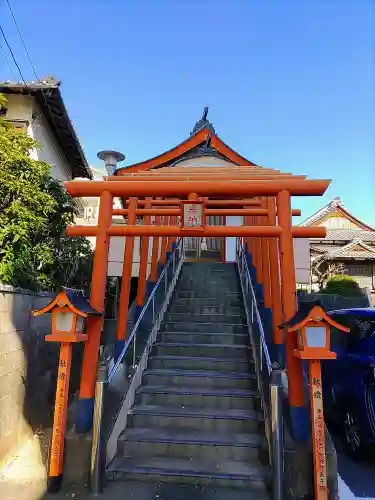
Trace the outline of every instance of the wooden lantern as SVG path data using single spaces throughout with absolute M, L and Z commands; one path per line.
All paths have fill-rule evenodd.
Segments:
M 294 350 L 294 355 L 299 358 L 309 360 L 336 359 L 336 354 L 330 350 L 330 331 L 332 326 L 344 332 L 349 332 L 349 329 L 336 322 L 328 315 L 320 304 L 315 302 L 302 304 L 299 310 L 291 320 L 281 326 L 281 328 L 286 329 L 287 334 L 297 331 L 298 339 L 298 349 Z
M 294 350 L 294 356 L 309 361 L 309 387 L 310 397 L 314 471 L 314 486 L 315 500 L 328 500 L 325 445 L 325 430 L 323 406 L 323 394 L 321 374 L 321 360 L 336 360 L 336 354 L 330 350 L 330 332 L 331 326 L 348 333 L 349 329 L 335 322 L 325 311 L 319 302 L 302 303 L 299 310 L 288 322 L 279 326 L 289 334 L 297 331 L 298 337 L 298 348 Z
M 32 312 L 34 316 L 40 316 L 48 312 L 52 312 L 52 333 L 45 338 L 46 341 L 55 342 L 73 343 L 86 341 L 88 337 L 85 331 L 86 318 L 90 315 L 102 315 L 91 307 L 87 299 L 81 290 L 64 288 L 52 301 L 43 308 Z

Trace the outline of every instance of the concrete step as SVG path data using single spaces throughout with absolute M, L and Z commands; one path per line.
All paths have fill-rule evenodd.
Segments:
M 240 297 L 240 292 L 227 292 L 223 286 L 215 289 L 208 288 L 204 290 L 199 288 L 191 289 L 190 288 L 186 289 L 177 289 L 176 294 L 177 298 L 203 298 L 203 299 L 212 297 L 216 297 L 216 302 L 220 297 L 220 303 L 227 301 L 229 301 L 234 298 L 238 300 Z
M 247 332 L 247 325 L 239 323 L 234 324 L 220 323 L 210 323 L 178 322 L 172 322 L 164 321 L 161 326 L 161 331 L 170 332 L 179 332 L 183 331 L 185 332 L 208 333 L 227 333 L 242 334 Z
M 258 491 L 263 496 L 266 492 L 267 469 L 260 465 L 250 465 L 245 462 L 223 461 L 217 463 L 194 458 L 190 462 L 184 459 L 165 457 L 151 457 L 147 459 L 143 458 L 136 459 L 132 458 L 117 457 L 110 465 L 107 471 L 107 477 L 113 480 L 129 480 L 155 482 L 172 482 L 181 484 L 208 485 L 214 484 L 221 487 L 248 489 L 258 496 Z
M 118 443 L 118 453 L 123 456 L 136 458 L 153 456 L 188 459 L 201 459 L 207 461 L 215 461 L 228 460 L 253 462 L 259 460 L 266 441 L 256 434 L 224 434 L 195 431 L 186 432 L 172 429 L 136 428 L 127 429 L 120 435 Z
M 214 357 L 246 360 L 249 359 L 249 348 L 244 345 L 204 344 L 174 343 L 166 343 L 158 342 L 153 345 L 152 353 L 156 355 L 163 356 L 173 355 L 176 356 L 187 356 L 206 357 L 210 356 Z
M 205 297 L 207 294 L 211 294 L 216 297 L 224 297 L 232 294 L 239 295 L 239 291 L 237 286 L 230 286 L 226 283 L 197 283 L 196 285 L 178 286 L 176 292 L 178 296 L 184 296 L 185 293 L 192 294 L 190 293 L 200 294 Z
M 172 306 L 206 306 L 235 307 L 241 307 L 243 303 L 240 295 L 234 294 L 236 295 L 227 296 L 223 302 L 222 297 L 219 301 L 212 292 L 211 295 L 206 297 L 178 297 L 177 294 L 173 297 Z
M 188 372 L 195 372 L 204 377 L 215 377 L 215 372 L 223 377 L 231 375 L 237 375 L 253 376 L 254 372 L 254 364 L 252 359 L 246 360 L 223 358 L 203 357 L 199 358 L 195 356 L 156 356 L 154 355 L 150 357 L 147 370 L 151 369 L 156 370 L 162 369 L 169 370 L 176 370 L 181 373 L 181 376 L 188 376 Z
M 250 493 L 245 489 L 225 488 L 219 487 L 215 484 L 198 486 L 193 484 L 181 484 L 161 482 L 132 481 L 130 480 L 122 481 L 109 481 L 106 486 L 104 498 L 112 500 L 130 500 L 134 499 L 145 500 L 226 500 L 271 500 L 266 492 L 255 490 Z
M 210 315 L 215 315 L 226 314 L 238 316 L 245 318 L 245 315 L 243 307 L 237 306 L 225 306 L 220 304 L 214 305 L 201 305 L 200 303 L 192 304 L 187 304 L 175 305 L 174 303 L 169 307 L 168 312 L 174 314 L 183 313 L 189 313 L 203 315 L 209 314 Z
M 205 272 L 227 272 L 236 271 L 237 267 L 236 263 L 209 262 L 204 261 L 198 262 L 185 262 L 183 266 L 183 271 L 187 271 L 191 273 L 194 273 L 202 271 Z
M 241 334 L 213 333 L 187 332 L 160 332 L 158 336 L 158 341 L 165 343 L 173 343 L 210 344 L 244 345 L 245 345 L 249 342 L 247 333 Z
M 185 288 L 201 286 L 208 288 L 216 289 L 218 287 L 225 287 L 229 289 L 227 290 L 239 291 L 239 280 L 236 276 L 227 278 L 229 277 L 218 278 L 210 276 L 203 276 L 199 278 L 189 278 L 183 277 L 179 280 L 178 284 L 178 288 Z
M 236 275 L 232 276 L 222 276 L 204 275 L 200 275 L 202 276 L 187 277 L 182 276 L 179 281 L 177 286 L 180 288 L 185 288 L 201 286 L 208 287 L 212 287 L 212 289 L 227 287 L 232 290 L 239 291 L 240 289 L 240 283 L 239 279 Z
M 262 427 L 261 413 L 253 410 L 247 410 L 229 409 L 223 410 L 212 408 L 169 407 L 153 405 L 138 405 L 129 410 L 127 418 L 128 428 L 146 428 L 153 427 L 186 430 L 200 430 L 205 432 L 252 433 L 257 433 Z
M 165 320 L 169 322 L 183 322 L 206 323 L 212 323 L 235 324 L 245 324 L 244 315 L 233 315 L 228 313 L 220 314 L 205 314 L 179 313 L 167 312 Z
M 203 408 L 207 407 L 225 410 L 230 409 L 253 410 L 259 407 L 259 398 L 257 392 L 249 390 L 237 389 L 223 389 L 213 388 L 209 389 L 205 388 L 188 386 L 189 387 L 170 385 L 148 385 L 141 386 L 137 391 L 135 402 L 136 405 L 149 405 L 179 407 L 188 407 Z

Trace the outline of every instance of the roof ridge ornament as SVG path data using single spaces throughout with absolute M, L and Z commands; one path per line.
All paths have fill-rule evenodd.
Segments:
M 331 207 L 342 207 L 343 205 L 343 203 L 340 197 L 338 196 L 334 198 L 330 204 Z
M 205 128 L 208 128 L 211 132 L 211 133 L 215 134 L 215 130 L 212 124 L 207 118 L 209 107 L 205 106 L 203 111 L 202 118 L 196 122 L 196 123 L 190 135 L 192 136 L 201 130 Z

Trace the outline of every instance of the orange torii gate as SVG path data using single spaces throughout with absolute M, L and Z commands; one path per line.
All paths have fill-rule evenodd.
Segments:
M 321 196 L 329 186 L 330 180 L 308 180 L 303 176 L 295 176 L 252 166 L 221 169 L 188 167 L 168 170 L 162 168 L 149 172 L 141 172 L 108 177 L 101 181 L 69 181 L 64 185 L 71 196 L 100 197 L 98 226 L 77 226 L 67 228 L 68 236 L 96 236 L 96 243 L 90 300 L 91 307 L 103 312 L 108 263 L 109 242 L 110 236 L 126 236 L 122 281 L 117 330 L 117 338 L 120 343 L 125 343 L 129 291 L 134 241 L 135 236 L 143 237 L 147 244 L 142 244 L 137 301 L 138 307 L 143 305 L 146 286 L 149 237 L 153 237 L 151 280 L 156 281 L 159 240 L 161 236 L 161 263 L 165 262 L 165 255 L 177 237 L 243 237 L 256 272 L 257 282 L 262 286 L 265 307 L 272 310 L 274 344 L 281 346 L 283 342 L 278 326 L 292 317 L 296 310 L 296 291 L 293 238 L 325 237 L 325 227 L 292 227 L 291 196 Z M 77 419 L 77 431 L 84 432 L 92 426 L 93 404 L 101 333 L 103 326 L 103 317 L 91 317 L 88 323 L 88 340 L 85 346 Z M 288 335 L 285 346 L 289 385 L 289 397 L 295 438 L 306 433 L 307 418 L 304 414 L 304 397 L 301 361 L 292 354 L 298 343 L 296 335 Z M 182 228 L 176 223 L 180 211 L 177 207 L 186 199 L 193 200 L 204 199 L 209 214 L 227 215 L 234 214 L 244 216 L 244 226 L 205 226 L 201 228 Z M 128 226 L 112 225 L 112 214 L 128 216 Z M 113 197 L 122 197 L 124 209 L 113 210 Z M 144 216 L 144 225 L 136 225 L 136 215 Z M 151 224 L 151 216 L 155 216 L 155 224 Z

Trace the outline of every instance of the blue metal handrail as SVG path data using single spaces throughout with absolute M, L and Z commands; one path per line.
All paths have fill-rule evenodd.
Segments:
M 149 308 L 150 304 L 152 304 L 153 310 L 153 318 L 152 323 L 154 323 L 155 311 L 155 295 L 159 288 L 166 274 L 172 265 L 173 275 L 175 270 L 176 254 L 181 251 L 182 243 L 182 237 L 177 242 L 176 246 L 166 264 L 158 280 L 154 286 L 145 305 L 142 309 L 138 318 L 133 327 L 128 339 L 125 344 L 116 362 L 108 374 L 108 382 L 111 383 L 122 363 L 132 342 L 134 341 L 133 356 L 133 366 L 135 363 L 135 352 L 136 354 L 135 346 L 136 334 L 141 322 Z M 167 292 L 167 286 L 168 282 L 165 278 L 165 292 Z
M 266 436 L 268 444 L 269 456 L 269 461 L 272 468 L 272 472 L 273 496 L 274 500 L 283 500 L 283 476 L 284 468 L 282 398 L 282 391 L 281 372 L 273 369 L 265 336 L 264 328 L 258 307 L 249 269 L 246 252 L 246 250 L 238 238 L 237 243 L 237 263 L 247 319 L 249 326 L 249 332 L 252 346 L 259 391 L 261 396 L 265 422 Z M 259 332 L 260 345 L 258 347 L 256 336 Z M 250 299 L 251 313 L 249 309 L 249 298 Z
M 256 319 L 261 341 L 263 353 L 266 362 L 267 370 L 270 375 L 272 371 L 272 365 L 267 344 L 266 341 L 264 329 L 261 317 L 257 303 L 256 297 L 252 283 L 251 277 L 246 256 L 245 250 L 240 240 L 238 240 L 237 252 L 238 262 L 241 265 L 240 272 L 243 276 L 245 280 L 245 290 L 246 292 L 250 291 L 251 299 L 251 312 L 252 310 L 251 318 L 253 321 L 254 313 Z

